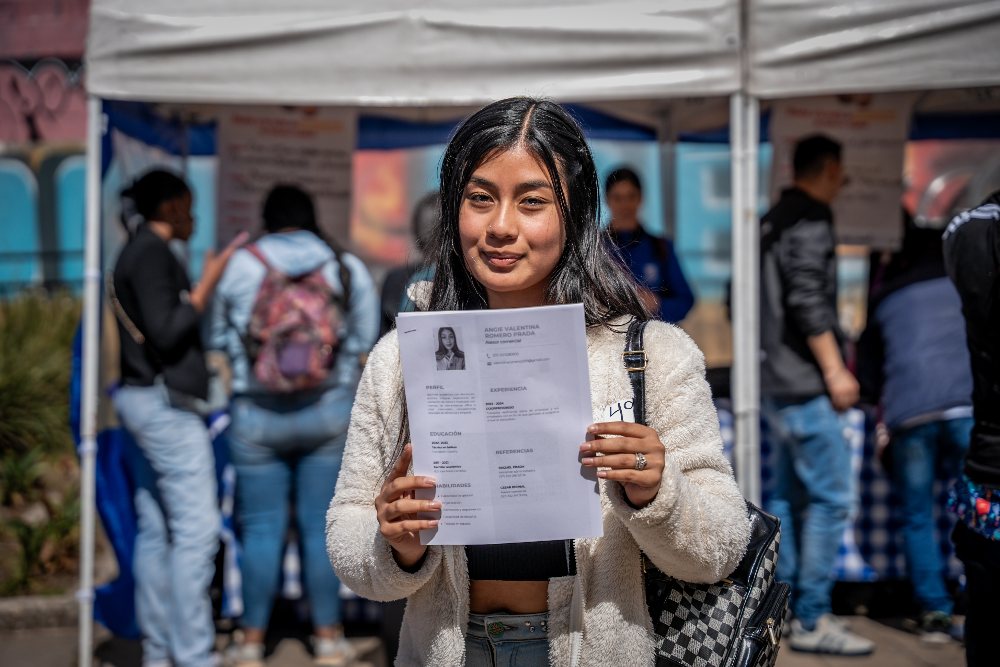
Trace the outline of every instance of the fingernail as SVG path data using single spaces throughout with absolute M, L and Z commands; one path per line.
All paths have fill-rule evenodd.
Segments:
M 440 509 L 442 505 L 440 501 L 434 501 L 430 503 L 429 504 L 430 509 L 434 509 L 435 510 Z
M 591 443 L 587 442 L 580 445 L 580 452 L 586 452 L 591 450 L 592 448 Z
M 608 473 L 604 470 L 598 470 L 596 475 L 600 478 L 606 478 Z
M 422 482 L 426 485 L 428 485 L 432 486 L 436 485 L 436 479 L 431 477 L 424 477 Z
M 598 429 L 596 424 L 591 424 L 591 425 L 587 427 L 587 432 L 591 433 L 595 433 Z
M 596 459 L 594 458 L 588 457 L 582 459 L 582 463 L 585 465 L 592 465 Z
M 436 520 L 432 520 L 428 523 L 431 528 L 435 528 L 438 527 L 438 523 L 440 523 Z

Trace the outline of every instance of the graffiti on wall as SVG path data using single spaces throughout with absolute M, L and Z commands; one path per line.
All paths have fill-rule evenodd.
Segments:
M 84 142 L 86 134 L 86 96 L 83 86 L 83 64 L 55 59 L 44 59 L 29 65 L 14 60 L 0 61 L 0 144 L 26 145 L 47 142 Z

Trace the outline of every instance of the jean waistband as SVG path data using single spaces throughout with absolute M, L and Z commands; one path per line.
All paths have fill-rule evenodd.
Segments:
M 487 638 L 496 641 L 522 641 L 546 638 L 548 630 L 548 612 L 533 614 L 510 614 L 504 613 L 484 614 L 470 614 L 467 629 L 467 633 L 472 636 Z

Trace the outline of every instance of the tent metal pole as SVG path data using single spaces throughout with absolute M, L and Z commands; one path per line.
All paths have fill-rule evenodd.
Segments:
M 676 171 L 675 162 L 677 138 L 676 124 L 674 123 L 672 111 L 668 108 L 661 111 L 657 131 L 657 142 L 660 171 L 660 185 L 661 199 L 663 203 L 663 235 L 676 242 Z
M 98 397 L 100 302 L 101 273 L 100 260 L 100 196 L 102 111 L 100 99 L 92 96 L 88 99 L 88 119 L 86 163 L 86 220 L 84 286 L 81 434 L 79 453 L 81 469 L 80 493 L 81 507 L 81 550 L 79 585 L 77 596 L 79 607 L 79 667 L 88 667 L 92 664 L 93 640 L 95 510 L 96 461 L 97 445 L 96 436 Z
M 761 503 L 760 452 L 759 320 L 759 229 L 757 217 L 759 117 L 759 104 L 755 97 L 740 92 L 732 95 L 730 109 L 732 189 L 732 280 L 733 348 L 732 386 L 734 414 L 735 454 L 738 483 L 745 497 L 755 503 Z

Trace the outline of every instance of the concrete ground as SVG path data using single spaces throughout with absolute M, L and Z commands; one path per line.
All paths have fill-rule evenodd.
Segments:
M 778 656 L 777 667 L 963 667 L 964 653 L 961 644 L 954 642 L 944 645 L 932 645 L 921 641 L 919 637 L 903 629 L 899 623 L 878 621 L 856 616 L 851 622 L 856 632 L 875 641 L 878 647 L 873 655 L 860 658 L 819 656 L 797 653 L 783 646 Z M 31 630 L 12 630 L 0 632 L 0 664 L 4 667 L 71 667 L 76 664 L 76 647 L 77 637 L 75 627 Z M 102 629 L 98 633 L 94 664 L 99 667 L 139 667 L 141 654 L 138 643 L 112 638 Z M 297 638 L 279 640 L 267 661 L 268 667 L 311 667 L 312 663 L 304 643 Z M 354 642 L 363 658 L 355 667 L 386 667 L 384 651 L 376 638 L 354 638 Z M 226 640 L 220 635 L 220 644 Z
M 0 632 L 0 667 L 74 667 L 77 663 L 77 633 L 75 628 L 48 628 L 31 630 L 13 630 Z M 94 667 L 141 667 L 141 648 L 138 641 L 117 639 L 98 626 L 95 639 Z M 280 640 L 267 658 L 266 663 L 269 667 L 313 667 L 313 662 L 305 644 L 299 637 Z M 351 638 L 351 641 L 360 656 L 354 667 L 387 667 L 384 649 L 376 637 Z M 227 635 L 219 635 L 218 645 L 221 651 L 228 641 Z
M 964 649 L 960 643 L 953 641 L 946 644 L 930 644 L 923 641 L 915 634 L 905 628 L 905 624 L 897 619 L 876 620 L 863 617 L 850 617 L 851 627 L 854 632 L 874 641 L 876 645 L 875 653 L 865 657 L 839 657 L 816 655 L 795 652 L 783 645 L 779 652 L 776 667 L 963 667 L 965 663 Z

